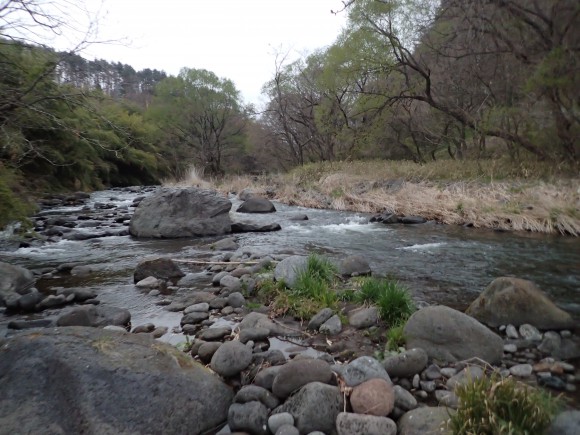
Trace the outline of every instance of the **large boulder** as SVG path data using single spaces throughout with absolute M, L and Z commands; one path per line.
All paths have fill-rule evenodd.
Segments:
M 171 238 L 217 235 L 231 232 L 231 221 L 229 215 L 232 202 L 213 191 L 194 188 L 163 188 L 144 199 L 140 203 L 131 219 L 129 229 L 131 235 L 138 237 Z
M 424 349 L 428 356 L 442 362 L 453 362 L 478 357 L 491 364 L 499 362 L 503 354 L 503 342 L 501 338 L 475 319 L 454 309 L 444 306 L 430 306 L 416 312 L 410 317 L 404 329 L 407 348 L 419 348 Z
M 255 196 L 252 196 L 246 200 L 238 207 L 236 211 L 240 213 L 271 213 L 276 211 L 275 207 L 268 199 Z
M 0 262 L 0 306 L 5 305 L 5 299 L 19 295 L 23 295 L 27 293 L 34 283 L 34 277 L 31 271 L 22 267 L 9 264 L 4 262 Z
M 210 432 L 226 419 L 233 396 L 231 389 L 209 371 L 172 346 L 156 341 L 147 334 L 127 334 L 95 328 L 68 327 L 22 333 L 0 342 L 0 391 L 0 433 L 84 433 L 117 434 L 156 433 L 186 433 L 197 434 Z
M 574 327 L 574 322 L 570 314 L 560 309 L 532 282 L 527 280 L 509 277 L 501 277 L 494 280 L 467 309 L 466 313 L 483 323 L 493 327 L 510 324 L 517 326 L 524 324 L 530 324 L 540 329 L 565 329 Z

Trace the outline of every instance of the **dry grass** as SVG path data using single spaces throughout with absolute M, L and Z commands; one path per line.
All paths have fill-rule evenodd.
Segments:
M 472 162 L 442 161 L 424 165 L 407 162 L 373 161 L 367 162 L 328 162 L 307 165 L 285 174 L 256 177 L 237 176 L 220 182 L 216 187 L 225 192 L 239 192 L 246 187 L 284 203 L 314 208 L 324 208 L 372 213 L 388 211 L 401 215 L 417 215 L 446 224 L 471 225 L 475 227 L 574 235 L 580 236 L 580 179 L 569 175 L 557 177 L 565 169 L 535 162 L 525 162 L 513 167 L 502 161 L 489 161 Z
M 173 187 L 191 187 L 193 186 L 205 189 L 210 189 L 214 184 L 213 180 L 207 181 L 203 179 L 203 171 L 198 170 L 194 165 L 190 165 L 187 169 L 183 175 L 180 178 L 166 179 L 162 181 L 162 186 Z

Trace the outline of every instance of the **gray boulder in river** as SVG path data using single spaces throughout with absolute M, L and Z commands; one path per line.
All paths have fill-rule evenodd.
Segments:
M 174 347 L 154 340 L 147 334 L 131 334 L 94 328 L 66 327 L 47 330 L 37 330 L 19 334 L 0 341 L 0 433 L 29 433 L 58 434 L 62 433 L 123 434 L 198 434 L 212 432 L 225 420 L 233 397 L 232 390 L 208 370 Z
M 131 235 L 138 237 L 171 238 L 217 235 L 231 232 L 231 221 L 229 215 L 231 207 L 231 202 L 214 191 L 195 188 L 162 188 L 140 202 L 130 222 L 129 230 Z
M 28 293 L 29 289 L 34 283 L 35 280 L 32 272 L 29 270 L 19 266 L 15 266 L 4 262 L 0 262 L 0 306 L 4 305 L 6 299 L 15 295 L 19 296 Z

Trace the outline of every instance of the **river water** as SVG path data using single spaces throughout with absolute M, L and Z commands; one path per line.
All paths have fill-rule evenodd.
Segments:
M 263 223 L 278 222 L 282 227 L 281 231 L 269 233 L 248 233 L 235 235 L 242 249 L 258 253 L 290 253 L 305 254 L 316 252 L 337 260 L 353 254 L 363 255 L 369 262 L 375 275 L 394 276 L 408 286 L 416 299 L 463 309 L 496 277 L 511 276 L 532 280 L 561 307 L 580 319 L 580 240 L 568 237 L 499 232 L 428 223 L 419 225 L 387 225 L 369 222 L 370 215 L 365 214 L 301 208 L 275 203 L 278 212 L 264 215 L 251 215 L 232 212 L 232 220 Z M 168 312 L 156 304 L 158 299 L 134 288 L 132 276 L 135 267 L 145 256 L 160 255 L 177 259 L 208 258 L 213 254 L 205 246 L 216 238 L 186 239 L 135 239 L 129 236 L 114 236 L 80 241 L 61 241 L 9 252 L 0 252 L 0 260 L 38 270 L 42 270 L 71 262 L 91 265 L 95 271 L 88 277 L 59 277 L 42 279 L 37 286 L 44 288 L 67 287 L 87 287 L 97 290 L 102 303 L 130 309 L 133 325 L 149 322 L 171 327 L 178 325 L 181 314 Z M 129 206 L 136 194 L 123 190 L 94 192 L 88 204 L 107 202 L 122 207 Z M 43 213 L 51 215 L 78 215 L 81 207 L 54 208 Z M 207 285 L 210 278 L 198 267 L 183 266 L 184 271 L 197 273 L 200 287 Z M 306 214 L 309 219 L 302 221 L 291 220 L 298 214 Z M 233 211 L 240 202 L 232 198 Z

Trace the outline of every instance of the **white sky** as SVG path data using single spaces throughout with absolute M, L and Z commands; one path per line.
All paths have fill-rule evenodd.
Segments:
M 246 102 L 259 103 L 261 86 L 273 76 L 276 52 L 289 53 L 291 58 L 334 43 L 345 21 L 345 13 L 334 15 L 330 11 L 340 9 L 343 3 L 339 0 L 91 0 L 85 0 L 89 9 L 101 7 L 98 36 L 102 40 L 119 40 L 125 38 L 129 45 L 96 44 L 87 48 L 81 55 L 89 59 L 98 58 L 130 64 L 137 70 L 148 68 L 163 70 L 174 76 L 183 67 L 208 69 L 221 77 L 232 79 L 242 94 Z

